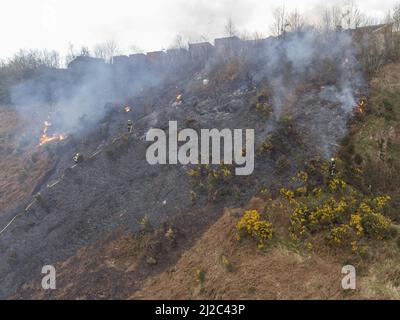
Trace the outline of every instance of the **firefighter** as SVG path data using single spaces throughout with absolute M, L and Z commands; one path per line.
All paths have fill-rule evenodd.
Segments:
M 83 161 L 84 159 L 83 160 L 83 155 L 79 153 L 76 153 L 74 157 L 73 156 L 73 161 L 77 164 Z
M 49 210 L 49 208 L 41 193 L 39 192 L 34 195 L 34 199 L 41 207 L 47 211 Z M 28 206 L 27 208 L 28 210 L 30 206 Z
M 385 161 L 386 157 L 387 145 L 387 140 L 383 138 L 382 137 L 379 141 L 379 156 L 382 161 Z
M 335 175 L 336 171 L 336 162 L 335 158 L 331 158 L 329 171 L 330 177 L 333 177 Z
M 132 120 L 128 120 L 127 125 L 128 133 L 134 132 L 133 131 L 133 125 Z

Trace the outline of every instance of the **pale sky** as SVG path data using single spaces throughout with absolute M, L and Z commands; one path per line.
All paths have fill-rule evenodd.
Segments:
M 71 42 L 77 50 L 84 45 L 90 48 L 111 39 L 115 40 L 124 53 L 131 53 L 131 47 L 138 47 L 144 51 L 158 50 L 169 47 L 178 33 L 186 40 L 201 41 L 204 37 L 208 40 L 225 35 L 224 26 L 230 16 L 239 31 L 260 32 L 267 35 L 270 31 L 271 15 L 274 8 L 284 4 L 288 10 L 295 8 L 313 18 L 318 18 L 318 8 L 328 3 L 336 5 L 344 4 L 345 0 L 322 1 L 318 0 L 183 0 L 37 0 L 1 0 L 0 23 L 0 58 L 10 56 L 21 48 L 30 49 L 53 49 L 65 54 Z M 382 20 L 389 10 L 397 4 L 400 0 L 354 0 L 363 12 Z

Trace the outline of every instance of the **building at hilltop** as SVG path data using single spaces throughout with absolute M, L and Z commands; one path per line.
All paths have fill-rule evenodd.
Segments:
M 85 56 L 78 56 L 72 60 L 68 65 L 68 69 L 72 70 L 73 71 L 80 71 L 84 69 L 98 67 L 103 67 L 105 64 L 105 60 L 100 58 L 96 58 Z
M 214 53 L 215 49 L 209 42 L 203 42 L 199 43 L 189 43 L 189 50 L 190 58 L 193 60 L 205 61 L 211 57 Z
M 166 60 L 166 53 L 163 51 L 152 51 L 154 52 L 149 52 L 146 54 L 146 58 L 147 62 L 150 66 L 154 66 L 156 67 L 160 66 L 164 64 Z
M 113 65 L 122 66 L 128 65 L 130 62 L 130 60 L 128 56 L 124 55 L 120 55 L 118 56 L 114 56 L 112 60 L 113 61 Z
M 214 40 L 214 42 L 215 50 L 217 55 L 226 59 L 239 55 L 243 49 L 243 41 L 236 36 L 235 36 L 230 37 L 218 38 Z
M 375 45 L 377 50 L 383 52 L 387 46 L 389 40 L 390 41 L 393 35 L 393 25 L 392 23 L 382 24 L 362 27 L 346 30 L 351 34 L 353 38 L 356 42 L 371 45 Z
M 135 53 L 137 54 L 133 54 L 129 55 L 129 60 L 132 65 L 132 66 L 137 67 L 144 67 L 146 64 L 146 55 L 142 53 Z
M 169 49 L 166 51 L 167 57 L 167 63 L 172 65 L 181 64 L 188 62 L 190 57 L 189 54 L 189 53 L 186 49 L 182 48 L 171 48 L 173 49 Z

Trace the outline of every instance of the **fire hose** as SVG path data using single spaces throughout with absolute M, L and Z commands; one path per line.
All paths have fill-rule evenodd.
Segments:
M 33 200 L 25 209 L 24 211 L 17 214 L 10 220 L 4 228 L 0 230 L 0 235 L 10 227 L 17 218 L 28 212 L 31 207 L 36 201 L 37 200 Z M 103 148 L 102 148 L 98 150 L 89 157 L 91 159 L 98 155 L 99 153 L 103 151 Z M 60 180 L 57 181 L 50 185 L 47 185 L 48 188 L 51 188 L 60 182 Z M 112 143 L 114 143 L 122 138 L 123 135 L 113 139 Z M 76 164 L 69 168 L 71 168 L 71 169 L 77 166 Z
M 22 215 L 23 215 L 24 212 L 21 212 L 19 213 L 15 216 L 14 217 L 0 232 L 0 235 L 13 223 L 16 219 L 17 218 Z
M 19 217 L 23 215 L 25 213 L 27 213 L 32 206 L 36 201 L 37 200 L 33 200 L 25 209 L 24 211 L 19 213 L 14 216 L 4 228 L 0 231 L 0 235 L 6 230 L 7 230 L 10 225 Z

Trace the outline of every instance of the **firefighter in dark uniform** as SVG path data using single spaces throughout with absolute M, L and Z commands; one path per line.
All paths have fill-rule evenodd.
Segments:
M 379 156 L 382 161 L 385 161 L 386 157 L 387 141 L 383 138 L 382 137 L 379 141 Z
M 335 158 L 331 158 L 329 171 L 330 177 L 333 177 L 335 175 L 336 171 L 336 162 Z
M 128 120 L 127 125 L 128 133 L 132 133 L 133 131 L 133 125 L 132 120 Z

